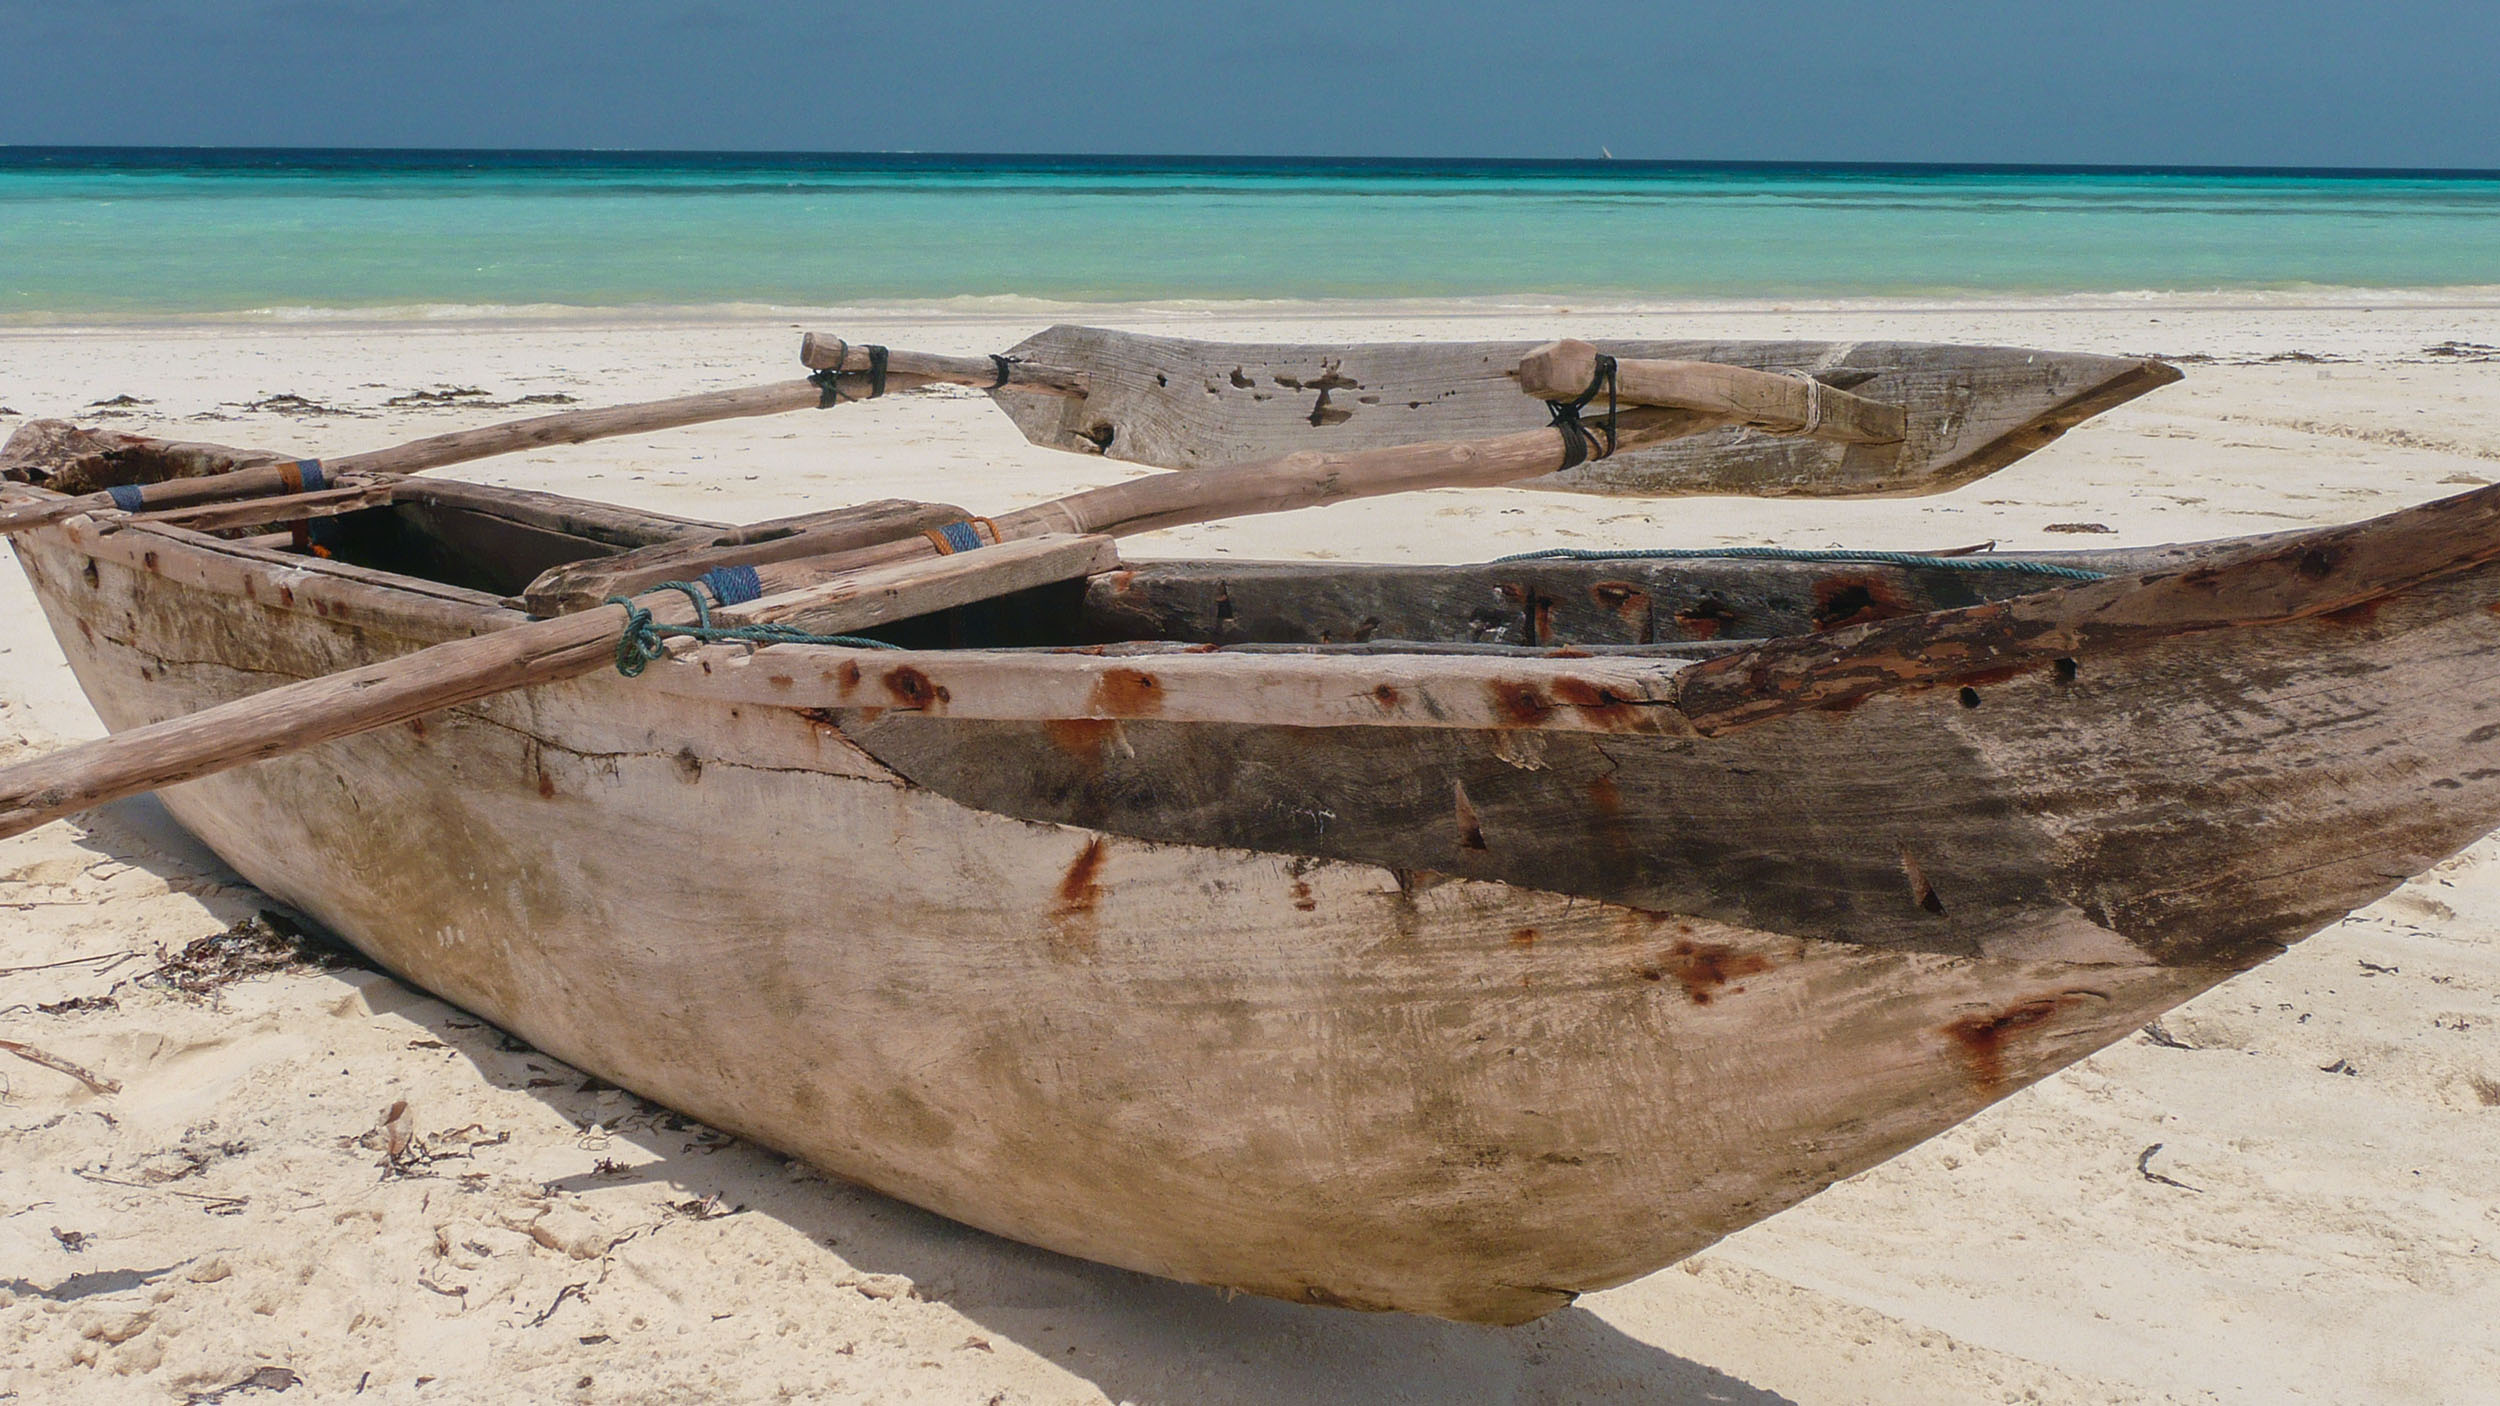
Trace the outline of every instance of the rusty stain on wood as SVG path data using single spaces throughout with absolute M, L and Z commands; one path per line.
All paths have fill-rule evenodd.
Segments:
M 1522 681 L 1496 680 L 1486 686 L 1487 696 L 1499 726 L 1533 729 L 1548 720 L 1555 711 L 1554 705 L 1533 685 Z
M 1984 1098 L 1992 1099 L 2008 1089 L 2007 1048 L 2015 1038 L 2050 1023 L 2067 1003 L 2096 993 L 2062 992 L 2019 1001 L 1997 1010 L 1963 1016 L 1948 1023 L 1942 1031 L 1960 1054 L 1976 1091 Z
M 1114 666 L 1103 669 L 1093 689 L 1089 702 L 1093 711 L 1116 718 L 1151 716 L 1160 711 L 1163 704 L 1162 688 L 1154 675 L 1131 667 Z
M 1729 994 L 1742 994 L 1746 988 L 1729 984 L 1734 981 L 1771 971 L 1772 963 L 1757 953 L 1741 952 L 1729 944 L 1678 940 L 1658 963 L 1663 970 L 1674 975 L 1692 1004 L 1707 1006 L 1724 990 Z
M 1623 624 L 1637 631 L 1646 626 L 1651 600 L 1649 593 L 1631 582 L 1615 580 L 1596 582 L 1588 589 L 1592 602 L 1599 608 L 1615 615 Z
M 882 677 L 883 686 L 898 707 L 920 711 L 927 711 L 944 704 L 950 696 L 946 688 L 933 682 L 921 669 L 907 665 L 897 665 L 887 670 Z
M 1052 719 L 1043 724 L 1046 736 L 1058 750 L 1082 762 L 1091 770 L 1099 772 L 1102 763 L 1104 746 L 1120 725 L 1116 721 L 1091 719 Z
M 1108 853 L 1102 837 L 1090 838 L 1069 863 L 1056 888 L 1056 902 L 1051 914 L 1053 927 L 1052 946 L 1054 955 L 1064 959 L 1092 955 L 1098 946 L 1098 907 L 1107 892 L 1101 880 Z
M 1870 575 L 1839 575 L 1814 583 L 1815 608 L 1813 614 L 1816 629 L 1825 631 L 1913 614 L 1917 608 L 1902 598 L 1882 576 Z

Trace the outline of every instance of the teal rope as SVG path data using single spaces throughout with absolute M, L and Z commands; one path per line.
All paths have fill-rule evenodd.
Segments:
M 1875 564 L 1963 571 L 1995 571 L 2029 574 L 2082 582 L 2106 579 L 2105 574 L 2080 568 L 2014 558 L 1995 558 L 1981 555 L 1948 557 L 1886 551 L 1789 549 L 1770 547 L 1728 547 L 1703 549 L 1603 549 L 1557 548 L 1500 557 L 1497 563 L 1545 559 L 1587 561 L 1626 559 L 1693 559 L 1732 558 L 1783 561 Z
M 628 616 L 616 649 L 617 672 L 629 678 L 638 676 L 654 661 L 664 656 L 664 637 L 692 638 L 706 642 L 735 641 L 765 645 L 778 644 L 826 645 L 854 648 L 894 650 L 902 647 L 887 642 L 858 636 L 813 634 L 785 625 L 764 623 L 718 628 L 711 624 L 710 603 L 704 590 L 692 582 L 673 581 L 656 584 L 651 590 L 677 590 L 693 602 L 698 622 L 692 626 L 657 623 L 650 610 L 623 596 L 609 596 L 604 603 L 624 605 Z

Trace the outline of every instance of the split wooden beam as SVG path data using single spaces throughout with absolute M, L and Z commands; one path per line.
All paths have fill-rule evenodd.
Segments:
M 1908 417 L 1905 407 L 1869 400 L 1800 375 L 1784 375 L 1716 362 L 1622 359 L 1615 362 L 1614 398 L 1621 404 L 1680 408 L 1766 431 L 1853 444 L 1895 444 L 1906 438 Z M 1573 401 L 1598 382 L 1599 352 L 1590 343 L 1565 339 L 1539 347 L 1522 358 L 1516 374 L 1523 391 L 1546 401 Z M 1585 413 L 1603 414 L 1603 390 Z

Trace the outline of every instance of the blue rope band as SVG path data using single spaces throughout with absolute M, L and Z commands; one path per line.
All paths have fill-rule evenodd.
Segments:
M 956 553 L 976 550 L 985 545 L 974 526 L 969 521 L 959 521 L 941 526 L 935 530 L 944 540 L 949 551 Z
M 675 590 L 687 596 L 694 606 L 698 622 L 692 626 L 657 623 L 649 610 L 624 596 L 609 596 L 604 603 L 624 605 L 628 616 L 615 653 L 618 672 L 628 678 L 640 675 L 649 664 L 665 655 L 664 637 L 683 637 L 709 642 L 737 641 L 761 645 L 784 644 L 818 645 L 887 650 L 902 648 L 890 643 L 858 636 L 813 634 L 788 626 L 768 623 L 728 627 L 713 627 L 705 588 L 689 582 L 675 581 L 656 584 L 651 590 Z
M 303 459 L 296 462 L 296 467 L 300 471 L 302 482 L 302 491 L 308 492 L 319 491 L 327 487 L 327 482 L 319 459 Z
M 2011 572 L 2079 582 L 2105 580 L 2105 573 L 2051 563 L 1977 555 L 1948 557 L 1886 551 L 1789 549 L 1768 547 L 1725 547 L 1701 549 L 1600 549 L 1558 548 L 1499 557 L 1497 563 L 1537 560 L 1596 561 L 1626 559 L 1693 560 L 1727 558 L 1799 562 L 1825 562 L 1888 565 L 1911 568 L 1977 572 Z
M 110 496 L 115 507 L 125 512 L 137 513 L 143 509 L 145 501 L 141 486 L 132 484 L 119 484 L 110 486 L 105 490 Z
M 747 565 L 727 565 L 710 569 L 697 579 L 707 588 L 716 602 L 723 606 L 732 606 L 760 598 L 763 593 L 759 574 L 754 566 Z

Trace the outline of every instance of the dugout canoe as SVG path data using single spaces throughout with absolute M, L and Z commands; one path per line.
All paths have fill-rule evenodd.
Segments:
M 1451 567 L 1212 563 L 1143 564 L 887 628 L 900 650 L 712 646 L 648 670 L 528 689 L 169 789 L 170 810 L 242 873 L 411 981 L 645 1097 L 965 1223 L 1094 1261 L 1305 1302 L 1513 1323 L 1656 1269 L 1921 1141 L 2369 902 L 2500 824 L 2500 488 L 2343 528 L 2210 546 L 2016 560 L 1546 559 Z M 513 598 L 546 567 L 687 533 L 692 523 L 543 495 L 447 483 L 339 520 L 328 561 L 162 526 L 72 519 L 16 539 L 25 569 L 85 691 L 116 730 L 522 620 Z

